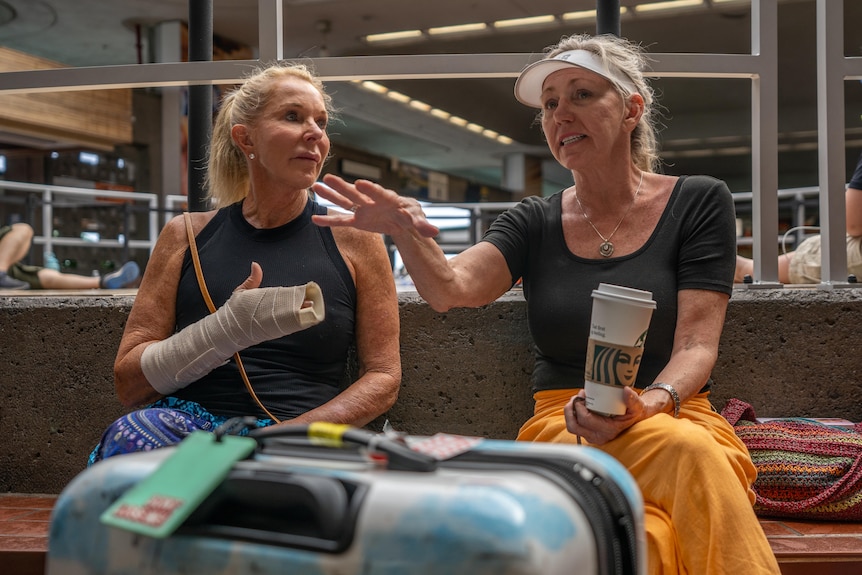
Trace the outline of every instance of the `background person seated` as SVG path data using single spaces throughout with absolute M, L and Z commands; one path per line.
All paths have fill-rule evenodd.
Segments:
M 25 223 L 16 223 L 12 225 L 0 227 L 0 290 L 53 289 L 119 289 L 131 286 L 140 276 L 139 266 L 133 261 L 127 262 L 116 271 L 102 276 L 86 276 L 74 274 L 65 274 L 50 268 L 22 264 L 21 260 L 26 256 L 30 249 L 34 232 L 32 227 Z
M 792 284 L 821 283 L 821 235 L 814 235 L 803 240 L 795 251 L 779 255 L 778 262 L 778 282 Z M 861 154 L 854 173 L 845 192 L 847 267 L 848 275 L 862 276 L 862 156 Z M 753 260 L 738 255 L 734 281 L 741 284 L 747 275 L 753 275 Z

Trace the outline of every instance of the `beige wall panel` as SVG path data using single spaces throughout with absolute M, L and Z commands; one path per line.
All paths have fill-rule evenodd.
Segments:
M 132 97 L 130 89 L 116 90 L 98 90 L 20 94 L 9 94 L 0 96 L 0 129 L 25 135 L 57 140 L 67 145 L 72 144 L 110 149 L 117 144 L 132 143 Z M 15 71 L 60 68 L 61 64 L 5 48 L 0 47 L 0 71 Z

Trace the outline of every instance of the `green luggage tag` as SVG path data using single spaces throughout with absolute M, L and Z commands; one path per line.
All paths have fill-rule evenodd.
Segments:
M 237 461 L 245 458 L 255 450 L 256 442 L 254 438 L 229 435 L 221 436 L 218 441 L 212 432 L 195 431 L 184 438 L 177 446 L 174 453 L 170 456 L 151 474 L 124 494 L 102 514 L 100 519 L 102 523 L 156 538 L 164 538 L 172 534 L 223 480 Z

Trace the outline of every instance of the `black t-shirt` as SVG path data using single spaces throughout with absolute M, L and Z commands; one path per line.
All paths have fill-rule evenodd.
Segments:
M 561 192 L 547 198 L 529 197 L 497 218 L 483 238 L 500 249 L 508 264 L 514 282 L 522 278 L 528 313 L 528 323 L 535 344 L 536 360 L 532 381 L 534 391 L 583 387 L 585 362 L 592 305 L 591 293 L 601 282 L 651 291 L 657 304 L 652 318 L 635 387 L 641 388 L 651 384 L 670 359 L 677 317 L 677 291 L 685 289 L 711 290 L 728 294 L 732 292 L 736 255 L 735 212 L 731 193 L 724 182 L 707 176 L 680 177 L 653 233 L 643 246 L 632 254 L 604 259 L 587 259 L 573 255 L 566 245 L 562 228 Z
M 311 220 L 312 213 L 325 214 L 327 209 L 309 201 L 303 214 L 285 225 L 270 229 L 256 229 L 243 218 L 240 202 L 220 210 L 196 238 L 203 272 L 209 292 L 217 309 L 225 303 L 235 288 L 249 276 L 251 261 L 259 262 L 263 271 L 262 287 L 303 285 L 312 280 L 321 286 L 325 306 L 325 320 L 313 327 L 242 350 L 240 355 L 254 390 L 266 408 L 281 420 L 290 419 L 321 405 L 336 396 L 344 386 L 349 348 L 353 345 L 356 300 L 355 285 L 329 228 L 317 226 Z M 213 414 L 225 416 L 255 415 L 261 418 L 267 417 L 253 401 L 245 387 L 233 358 L 229 362 L 172 395 L 199 403 Z M 177 331 L 209 314 L 198 285 L 188 250 L 184 262 L 176 301 Z

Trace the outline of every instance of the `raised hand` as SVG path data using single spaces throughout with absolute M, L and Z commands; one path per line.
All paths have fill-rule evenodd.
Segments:
M 439 229 L 428 221 L 418 201 L 412 198 L 403 197 L 394 192 L 368 180 L 358 180 L 352 184 L 335 175 L 328 174 L 323 177 L 323 185 L 315 182 L 313 189 L 315 193 L 350 212 L 346 214 L 315 215 L 312 219 L 317 225 L 334 227 L 343 226 L 350 226 L 368 231 L 386 234 L 394 237 L 404 234 L 417 234 L 423 237 L 434 237 L 439 233 Z

